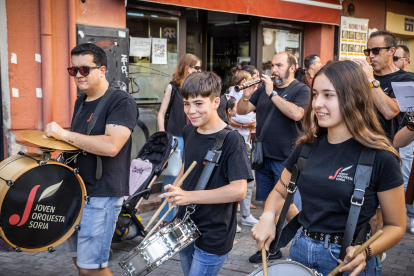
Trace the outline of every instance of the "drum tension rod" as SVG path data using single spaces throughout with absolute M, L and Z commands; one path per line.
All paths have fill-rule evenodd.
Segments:
M 21 251 L 20 247 L 15 247 L 14 250 L 16 252 L 21 252 Z
M 19 150 L 18 154 L 32 159 L 37 162 L 39 166 L 47 165 L 46 164 L 46 162 L 41 160 L 38 160 L 30 156 L 25 154 L 24 152 L 20 151 Z
M 7 180 L 1 177 L 0 178 L 1 180 L 5 181 L 8 186 L 10 187 L 14 185 L 14 182 L 11 180 Z
M 49 253 L 51 253 L 55 251 L 56 250 L 52 247 L 49 247 L 48 250 Z

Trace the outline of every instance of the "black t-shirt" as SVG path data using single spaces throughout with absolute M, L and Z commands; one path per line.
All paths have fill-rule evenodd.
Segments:
M 120 197 L 129 195 L 129 172 L 131 156 L 131 148 L 132 142 L 131 135 L 116 157 L 101 156 L 102 164 L 102 176 L 99 181 L 95 178 L 97 159 L 96 155 L 90 153 L 78 155 L 76 163 L 72 162 L 68 166 L 79 168 L 80 175 L 85 183 L 88 195 L 95 197 Z M 111 96 L 103 108 L 90 135 L 103 135 L 107 124 L 112 124 L 121 125 L 133 130 L 137 123 L 138 117 L 138 108 L 136 103 L 130 94 L 122 90 L 116 90 Z M 74 113 L 74 117 L 83 101 L 84 104 L 73 131 L 82 134 L 86 134 L 89 121 L 93 113 L 102 97 L 90 102 L 85 102 L 86 94 L 78 98 L 75 104 Z
M 230 203 L 197 205 L 195 211 L 190 217 L 194 222 L 202 234 L 202 235 L 195 243 L 197 247 L 209 253 L 219 255 L 224 255 L 231 251 L 236 231 L 237 221 L 237 202 Z M 253 180 L 244 140 L 240 134 L 236 131 L 232 131 L 228 134 L 223 146 L 223 151 L 219 162 L 219 166 L 215 168 L 206 187 L 206 190 L 211 190 L 219 188 L 229 184 L 230 182 L 247 178 L 247 182 Z M 194 160 L 198 163 L 188 176 L 182 185 L 182 189 L 188 191 L 194 190 L 204 167 L 203 163 L 206 153 L 214 146 L 218 132 L 210 134 L 201 134 L 197 132 L 197 128 L 190 124 L 183 128 L 185 172 Z M 177 217 L 182 218 L 185 213 L 186 206 L 181 206 L 178 210 Z
M 375 79 L 380 80 L 380 86 L 383 91 L 387 95 L 391 98 L 396 98 L 392 87 L 391 82 L 409 82 L 414 81 L 414 74 L 407 72 L 403 70 L 401 70 L 382 76 L 378 76 L 374 74 Z M 391 120 L 386 120 L 384 116 L 377 110 L 379 115 L 379 120 L 385 132 L 387 137 L 392 141 L 402 122 L 403 118 L 406 113 L 402 112 Z
M 302 210 L 298 218 L 302 226 L 310 231 L 343 236 L 351 204 L 350 202 L 355 186 L 353 181 L 362 146 L 359 142 L 352 138 L 339 144 L 330 144 L 325 134 L 317 142 L 304 168 L 299 177 L 297 184 L 302 200 Z M 370 184 L 366 191 L 357 226 L 357 230 L 368 222 L 375 213 L 379 203 L 377 193 L 395 188 L 403 184 L 403 179 L 397 157 L 389 151 L 377 151 L 375 158 Z M 291 173 L 293 165 L 297 163 L 303 144 L 299 144 L 285 163 L 286 169 Z
M 276 107 L 276 108 L 268 125 L 263 138 L 263 151 L 265 157 L 283 161 L 285 161 L 291 153 L 294 147 L 295 142 L 299 136 L 300 132 L 298 123 L 286 116 Z M 256 90 L 251 96 L 250 101 L 256 108 L 256 116 L 257 127 L 256 134 L 257 136 L 261 135 L 261 130 L 268 115 L 274 103 L 269 98 L 265 90 L 265 85 Z M 286 100 L 295 104 L 300 107 L 305 108 L 310 92 L 308 85 L 299 82 L 289 90 L 287 94 L 282 95 L 287 88 L 280 88 L 274 87 L 274 90 Z
M 172 83 L 170 83 L 172 87 L 172 89 L 171 93 L 175 92 L 173 98 L 170 98 L 170 101 L 172 101 L 172 104 L 169 117 L 168 122 L 165 122 L 166 128 L 165 130 L 171 133 L 175 136 L 182 137 L 182 131 L 184 127 L 187 123 L 186 116 L 184 112 L 184 108 L 183 99 L 181 92 L 179 88 L 176 84 Z

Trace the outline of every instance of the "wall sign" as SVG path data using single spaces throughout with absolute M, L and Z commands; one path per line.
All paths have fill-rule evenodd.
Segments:
M 409 18 L 405 18 L 405 31 L 408 31 L 413 32 L 414 20 L 414 19 Z
M 368 26 L 369 20 L 367 19 L 357 18 L 345 16 L 341 16 L 341 20 L 339 46 L 340 51 L 339 60 L 349 60 L 364 59 L 366 58 L 363 52 L 366 47 L 368 35 Z

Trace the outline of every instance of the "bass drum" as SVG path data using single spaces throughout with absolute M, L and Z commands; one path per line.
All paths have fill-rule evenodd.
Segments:
M 323 275 L 302 265 L 302 264 L 293 261 L 287 260 L 283 261 L 278 261 L 271 263 L 268 264 L 268 275 L 271 276 L 281 275 L 308 276 L 323 276 Z M 252 273 L 248 276 L 263 276 L 263 267 L 257 269 Z
M 47 250 L 51 251 L 71 236 L 80 222 L 86 195 L 86 189 L 83 181 L 77 171 L 66 165 L 52 160 L 48 161 L 42 160 L 38 154 L 20 154 L 9 157 L 0 163 L 0 236 L 17 251 L 38 252 Z

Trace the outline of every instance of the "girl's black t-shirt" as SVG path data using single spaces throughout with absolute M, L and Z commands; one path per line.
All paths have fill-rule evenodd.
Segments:
M 351 198 L 355 187 L 354 182 L 354 177 L 362 146 L 359 142 L 352 138 L 339 144 L 330 144 L 325 134 L 317 142 L 299 177 L 297 184 L 302 198 L 302 210 L 298 218 L 301 225 L 307 230 L 328 234 L 343 235 L 345 228 L 351 204 Z M 357 224 L 357 230 L 368 222 L 375 213 L 379 203 L 377 193 L 395 188 L 403 184 L 403 179 L 397 157 L 389 151 L 377 151 L 376 154 L 369 187 L 365 191 L 364 201 Z M 284 163 L 287 170 L 291 173 L 293 165 L 297 163 L 303 144 L 299 144 L 288 159 Z
M 169 119 L 165 123 L 165 130 L 169 132 L 178 137 L 182 137 L 182 131 L 187 123 L 186 116 L 184 112 L 184 108 L 183 99 L 181 92 L 178 86 L 171 82 L 172 89 L 171 93 L 175 92 L 174 93 L 173 97 L 169 99 L 172 103 L 170 111 Z
M 202 236 L 196 240 L 195 245 L 202 250 L 212 254 L 221 255 L 226 254 L 232 250 L 237 224 L 237 206 L 238 202 L 229 202 L 231 203 L 213 204 L 201 204 L 197 205 L 195 211 L 190 217 L 194 222 L 202 234 Z M 231 131 L 227 136 L 222 149 L 222 154 L 219 162 L 219 166 L 215 168 L 206 187 L 206 190 L 213 190 L 227 185 L 233 181 L 244 179 L 248 182 L 253 180 L 250 165 L 244 140 L 240 134 L 236 131 Z M 206 153 L 214 146 L 218 132 L 210 134 L 201 134 L 197 132 L 197 128 L 190 124 L 183 128 L 185 172 L 194 160 L 198 163 L 185 180 L 181 188 L 187 191 L 193 191 L 204 168 L 203 164 Z M 177 213 L 177 218 L 183 218 L 186 210 L 186 206 L 180 206 Z

